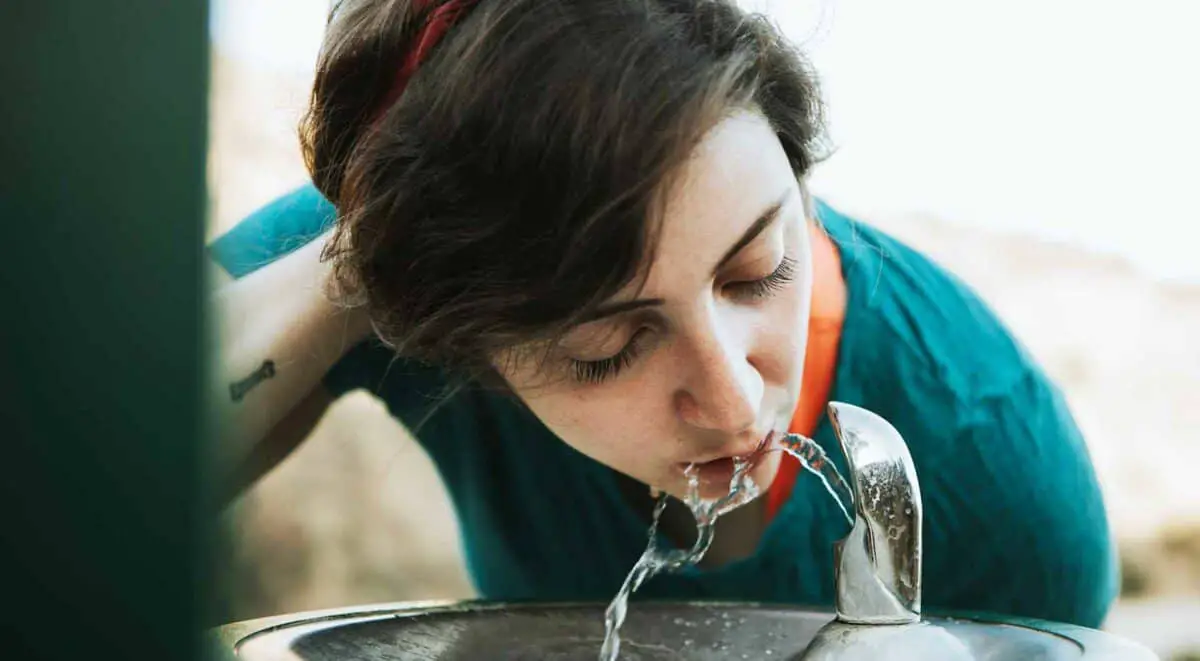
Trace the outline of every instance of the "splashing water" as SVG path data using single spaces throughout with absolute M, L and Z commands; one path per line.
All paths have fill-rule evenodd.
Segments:
M 719 517 L 753 500 L 762 492 L 748 474 L 755 463 L 736 458 L 729 493 L 721 498 L 705 500 L 700 497 L 699 477 L 693 464 L 684 472 L 688 480 L 688 495 L 684 503 L 691 511 L 697 524 L 697 537 L 691 548 L 684 550 L 658 548 L 656 535 L 660 518 L 668 502 L 668 495 L 661 495 L 654 510 L 647 548 L 626 578 L 620 590 L 605 612 L 606 636 L 599 655 L 600 661 L 616 661 L 621 643 L 619 631 L 626 617 L 628 599 L 646 580 L 664 571 L 672 572 L 701 561 L 706 553 L 713 539 L 715 525 Z
M 685 472 L 688 482 L 688 493 L 684 503 L 691 511 L 697 526 L 697 539 L 688 550 L 665 550 L 657 547 L 657 531 L 660 518 L 668 503 L 669 496 L 663 494 L 658 500 L 654 509 L 647 548 L 627 576 L 621 588 L 605 612 L 606 635 L 599 656 L 599 661 L 617 661 L 621 642 L 619 630 L 626 619 L 628 599 L 648 579 L 664 571 L 672 572 L 701 561 L 712 542 L 716 523 L 719 517 L 757 498 L 762 491 L 748 474 L 757 462 L 735 459 L 729 494 L 717 499 L 702 499 L 696 465 L 689 465 Z M 766 451 L 783 451 L 798 459 L 804 469 L 818 477 L 849 523 L 853 525 L 854 519 L 851 514 L 852 492 L 846 481 L 821 447 L 813 439 L 797 434 L 788 434 Z
M 820 445 L 810 438 L 797 434 L 788 434 L 780 440 L 779 444 L 781 449 L 799 460 L 803 468 L 817 476 L 840 509 L 849 524 L 854 525 L 854 518 L 851 512 L 853 493 L 846 481 Z

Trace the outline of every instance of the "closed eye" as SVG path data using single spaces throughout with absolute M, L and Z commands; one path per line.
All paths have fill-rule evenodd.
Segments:
M 795 279 L 796 271 L 796 264 L 794 260 L 785 256 L 775 270 L 764 278 L 750 281 L 727 283 L 723 288 L 737 298 L 753 301 L 764 299 L 783 289 Z
M 615 377 L 635 362 L 643 350 L 653 331 L 646 326 L 635 333 L 621 350 L 610 357 L 594 360 L 569 360 L 573 378 L 580 383 L 589 384 L 597 384 Z M 796 278 L 796 261 L 785 256 L 773 272 L 766 276 L 757 280 L 729 283 L 724 285 L 724 289 L 738 299 L 749 301 L 763 300 L 784 289 Z
M 596 360 L 585 361 L 572 359 L 570 362 L 574 378 L 581 383 L 594 384 L 599 383 L 616 376 L 635 361 L 649 338 L 648 334 L 652 332 L 650 328 L 642 328 L 636 332 L 619 352 L 610 357 Z

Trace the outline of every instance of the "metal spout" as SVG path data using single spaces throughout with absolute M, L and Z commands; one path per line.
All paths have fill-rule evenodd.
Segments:
M 855 522 L 848 536 L 835 544 L 836 611 L 839 621 L 854 624 L 903 624 L 919 622 L 921 612 L 922 501 L 915 469 L 905 441 L 894 427 L 880 416 L 853 405 L 833 402 L 828 407 L 834 430 L 849 464 L 849 480 L 854 498 Z

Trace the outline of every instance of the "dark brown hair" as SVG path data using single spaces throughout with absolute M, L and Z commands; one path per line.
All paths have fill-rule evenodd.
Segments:
M 652 252 L 663 191 L 707 131 L 737 109 L 761 111 L 774 128 L 798 178 L 819 158 L 822 141 L 821 105 L 815 82 L 802 58 L 763 17 L 747 15 L 730 0 L 482 0 L 451 28 L 390 108 L 379 108 L 424 16 L 414 15 L 411 0 L 343 0 L 332 12 L 307 115 L 301 131 L 304 154 L 316 186 L 339 210 L 338 224 L 327 252 L 343 291 L 366 305 L 379 334 L 400 352 L 474 377 L 489 373 L 494 355 L 529 341 L 551 339 L 642 274 Z

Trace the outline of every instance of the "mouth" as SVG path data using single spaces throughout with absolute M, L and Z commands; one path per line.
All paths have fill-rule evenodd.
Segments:
M 723 456 L 701 462 L 682 462 L 678 464 L 680 471 L 686 475 L 690 472 L 696 476 L 704 492 L 715 491 L 727 492 L 731 486 L 738 464 L 743 462 L 747 464 L 745 471 L 747 473 L 755 469 L 777 436 L 772 430 L 762 438 L 755 447 L 748 452 Z

